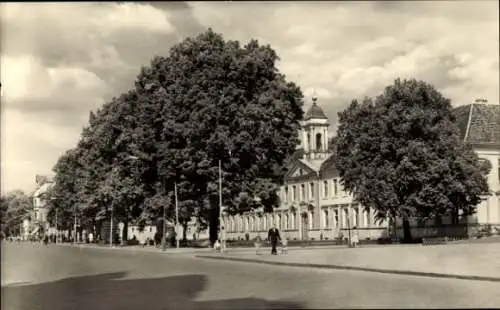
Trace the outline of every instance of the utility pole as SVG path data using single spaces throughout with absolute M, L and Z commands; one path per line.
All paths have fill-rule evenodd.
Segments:
M 176 248 L 179 249 L 179 238 L 178 229 L 179 225 L 178 210 L 178 202 L 177 189 L 177 185 L 178 184 L 174 183 L 174 189 L 175 203 L 176 221 L 175 233 L 176 239 Z
M 113 214 L 114 210 L 113 201 L 111 203 L 111 212 L 110 229 L 110 237 L 109 241 L 110 243 L 110 247 L 114 246 L 113 245 Z
M 74 222 L 74 243 L 76 246 L 77 238 L 77 219 L 76 208 L 75 206 Z
M 59 235 L 58 224 L 58 209 L 56 209 L 55 221 L 56 235 L 56 245 L 58 242 Z
M 219 235 L 218 233 L 220 242 L 222 242 L 222 176 L 221 161 L 219 158 Z
M 163 207 L 162 224 L 162 237 L 161 242 L 162 250 L 165 251 L 166 249 L 166 224 L 166 203 L 163 203 Z M 165 196 L 166 198 L 168 193 L 167 191 L 167 187 L 166 178 L 163 178 L 162 185 L 163 190 L 165 194 Z
M 349 207 L 348 212 L 347 222 L 348 226 L 348 243 L 349 241 L 348 247 L 351 247 L 351 233 L 350 218 L 351 214 L 350 209 Z

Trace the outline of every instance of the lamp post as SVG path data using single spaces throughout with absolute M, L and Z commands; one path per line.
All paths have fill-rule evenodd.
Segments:
M 58 224 L 58 209 L 56 209 L 55 221 L 56 235 L 56 245 L 58 242 L 59 235 Z
M 166 221 L 166 208 L 165 203 L 163 203 L 162 223 L 162 237 L 161 242 L 162 250 L 165 251 L 166 249 L 167 244 L 166 243 L 166 226 L 167 228 Z M 165 178 L 163 178 L 162 181 L 162 187 L 165 194 L 165 196 L 167 196 L 167 192 L 166 183 L 167 185 Z
M 351 215 L 350 208 L 348 210 L 347 222 L 348 228 L 348 247 L 351 247 L 351 228 L 350 219 Z
M 112 200 L 111 204 L 111 208 L 110 225 L 110 232 L 109 243 L 110 247 L 113 247 L 113 228 L 114 206 L 114 201 Z
M 179 232 L 178 234 L 179 228 L 179 223 L 178 204 L 177 187 L 177 183 L 174 183 L 175 208 L 176 220 L 175 230 L 176 242 L 176 247 L 178 250 L 180 245 L 179 236 Z M 165 208 L 164 210 L 164 226 L 165 224 Z
M 74 245 L 76 245 L 77 237 L 77 217 L 76 206 L 75 204 L 74 215 L 74 241 Z
M 222 163 L 220 159 L 219 160 L 218 162 L 219 166 L 219 239 L 222 243 L 222 225 L 223 213 L 222 194 Z M 232 154 L 230 150 L 229 153 L 230 158 Z

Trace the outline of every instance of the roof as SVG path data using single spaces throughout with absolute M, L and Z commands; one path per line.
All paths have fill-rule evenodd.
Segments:
M 312 119 L 328 119 L 324 112 L 317 104 L 317 99 L 315 96 L 313 99 L 313 103 L 309 110 L 306 112 L 305 119 L 306 121 Z
M 33 195 L 34 197 L 38 197 L 46 193 L 52 187 L 54 183 L 50 182 L 46 182 L 48 183 L 45 183 L 38 188 Z
M 487 104 L 481 103 L 474 103 L 457 107 L 453 111 L 455 115 L 457 125 L 460 131 L 461 138 L 466 142 L 474 144 L 479 144 L 500 145 L 500 105 Z
M 322 164 L 320 169 L 322 172 L 331 169 L 336 169 L 335 162 L 336 157 L 335 154 L 330 154 L 332 155 L 328 156 Z

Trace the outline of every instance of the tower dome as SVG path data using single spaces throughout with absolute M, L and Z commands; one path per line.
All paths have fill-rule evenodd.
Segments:
M 328 119 L 324 112 L 317 104 L 317 97 L 315 96 L 313 98 L 312 97 L 313 103 L 309 110 L 306 112 L 305 119 L 306 121 L 312 119 Z

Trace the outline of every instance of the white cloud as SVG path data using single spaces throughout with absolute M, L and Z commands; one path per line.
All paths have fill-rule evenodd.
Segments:
M 309 105 L 314 88 L 319 97 L 319 103 L 331 119 L 333 131 L 336 127 L 336 113 L 347 105 L 351 99 L 379 93 L 397 77 L 415 77 L 432 83 L 457 105 L 470 102 L 474 97 L 484 97 L 497 104 L 499 99 L 499 21 L 498 4 L 492 1 L 422 2 L 238 2 L 220 2 L 158 3 L 150 5 L 135 3 L 80 3 L 28 4 L 12 3 L 0 4 L 2 45 L 1 67 L 3 110 L 2 119 L 2 174 L 4 191 L 19 187 L 26 189 L 32 188 L 34 175 L 47 173 L 63 150 L 74 145 L 90 110 L 133 84 L 134 74 L 156 54 L 167 54 L 170 46 L 184 37 L 210 27 L 224 34 L 226 39 L 237 39 L 246 42 L 251 38 L 257 38 L 261 44 L 270 44 L 281 58 L 279 69 L 302 87 Z

